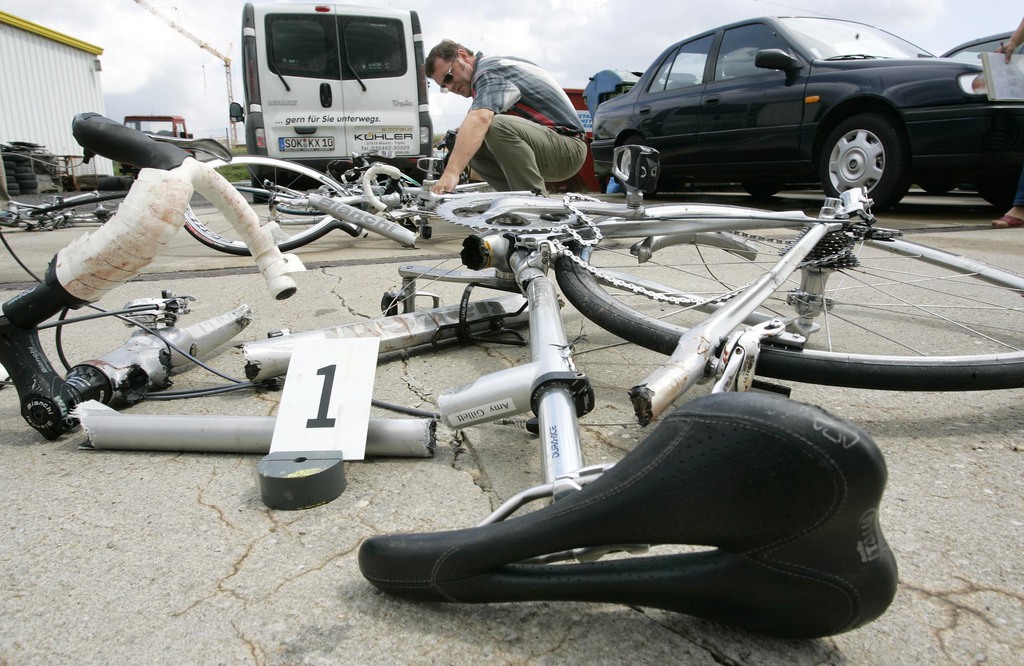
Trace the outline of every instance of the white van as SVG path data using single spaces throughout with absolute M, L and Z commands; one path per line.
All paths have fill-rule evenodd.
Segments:
M 306 4 L 246 4 L 242 12 L 242 53 L 244 72 L 245 114 L 237 103 L 232 105 L 231 118 L 239 122 L 244 118 L 247 151 L 252 154 L 288 159 L 324 172 L 328 163 L 357 154 L 380 156 L 415 178 L 423 175 L 415 169 L 418 158 L 431 156 L 432 129 L 427 98 L 422 35 L 417 12 L 348 5 Z

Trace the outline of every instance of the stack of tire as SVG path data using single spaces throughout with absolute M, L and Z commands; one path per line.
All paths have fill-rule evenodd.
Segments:
M 35 174 L 30 156 L 22 153 L 12 152 L 2 152 L 2 156 L 6 178 L 6 189 L 10 196 L 39 193 L 39 182 Z

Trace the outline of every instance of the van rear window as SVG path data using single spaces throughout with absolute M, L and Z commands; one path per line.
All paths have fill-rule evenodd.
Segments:
M 290 76 L 331 79 L 338 79 L 340 71 L 335 17 L 312 15 L 268 15 L 266 20 L 267 50 L 271 70 L 283 76 Z
M 341 17 L 343 34 L 342 53 L 343 62 L 346 62 L 345 79 L 354 78 L 351 74 L 352 70 L 361 78 L 374 78 L 395 77 L 404 75 L 407 69 L 405 40 L 402 23 L 398 20 L 373 17 Z
M 402 76 L 407 70 L 405 37 L 401 21 L 377 17 L 271 14 L 266 17 L 267 52 L 271 71 L 287 76 L 327 79 L 370 79 Z

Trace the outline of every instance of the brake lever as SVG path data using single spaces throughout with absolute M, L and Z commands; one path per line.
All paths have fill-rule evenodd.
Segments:
M 230 162 L 232 158 L 232 153 L 228 148 L 216 140 L 211 138 L 189 139 L 177 137 L 158 135 L 150 135 L 154 140 L 171 144 L 186 150 L 203 153 L 226 162 Z

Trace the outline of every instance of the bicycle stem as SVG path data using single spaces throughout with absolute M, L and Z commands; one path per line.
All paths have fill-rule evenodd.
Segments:
M 56 372 L 41 346 L 37 328 L 18 326 L 6 312 L 12 302 L 24 297 L 24 293 L 2 305 L 3 314 L 0 318 L 0 363 L 8 372 L 18 392 L 22 415 L 26 422 L 48 439 L 53 440 L 76 427 L 78 421 L 70 414 L 78 404 L 92 399 L 105 404 L 133 404 L 143 399 L 149 390 L 165 388 L 170 384 L 171 371 L 187 362 L 187 357 L 170 349 L 166 341 L 195 355 L 203 355 L 225 343 L 249 324 L 250 307 L 242 305 L 228 312 L 186 328 L 166 327 L 158 329 L 159 337 L 147 332 L 136 332 L 124 344 L 99 358 L 79 363 L 63 377 Z M 23 313 L 14 303 L 15 318 L 21 320 Z

